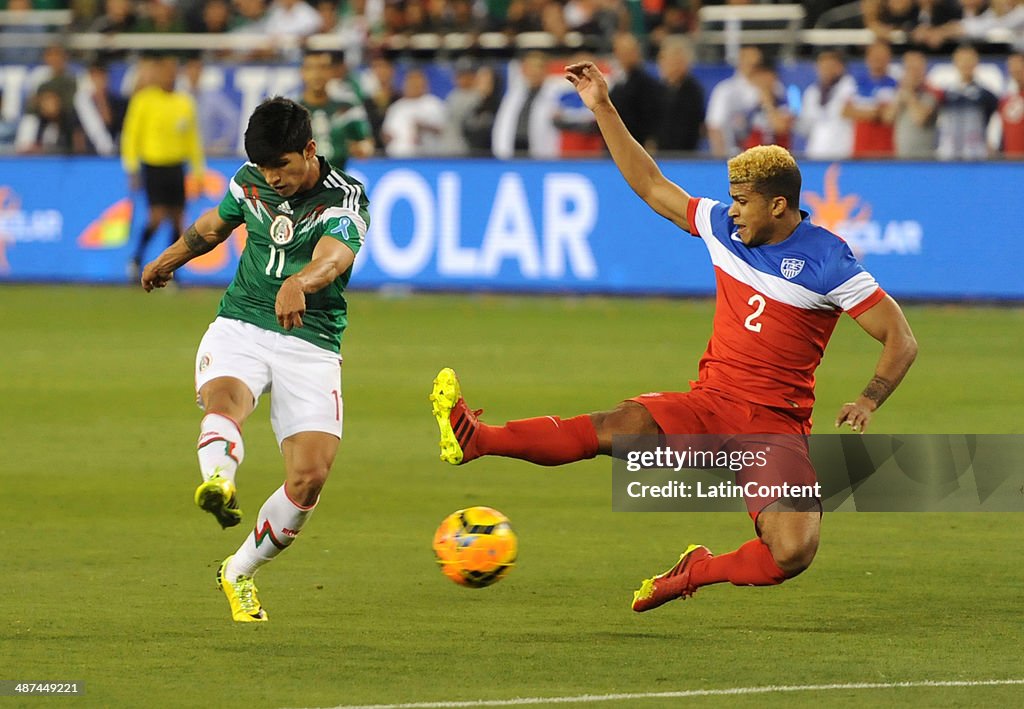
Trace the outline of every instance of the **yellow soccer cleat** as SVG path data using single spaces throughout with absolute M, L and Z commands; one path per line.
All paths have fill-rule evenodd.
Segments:
M 208 480 L 200 484 L 195 491 L 194 499 L 197 506 L 214 515 L 221 527 L 225 529 L 238 525 L 242 518 L 242 512 L 238 507 L 234 482 L 215 474 Z
M 480 425 L 478 418 L 482 411 L 469 409 L 462 396 L 459 382 L 454 370 L 444 367 L 433 380 L 433 388 L 429 398 L 432 404 L 432 412 L 440 429 L 440 459 L 453 465 L 458 465 L 469 461 L 481 455 L 476 446 L 476 434 Z
M 232 557 L 228 556 L 222 563 L 217 573 L 217 586 L 223 591 L 229 602 L 233 620 L 237 622 L 264 622 L 268 620 L 268 615 L 261 605 L 256 594 L 257 590 L 252 577 L 239 576 L 233 581 L 226 579 L 224 575 L 228 563 Z
M 669 570 L 650 579 L 645 579 L 638 590 L 634 592 L 632 609 L 637 612 L 644 612 L 658 607 L 671 600 L 690 597 L 696 590 L 690 582 L 690 572 L 694 562 L 712 557 L 711 551 L 701 545 L 689 545 L 680 557 L 678 562 Z

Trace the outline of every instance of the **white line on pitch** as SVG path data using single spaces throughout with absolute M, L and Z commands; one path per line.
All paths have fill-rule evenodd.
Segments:
M 589 703 L 613 701 L 667 698 L 677 699 L 695 697 L 749 695 L 790 692 L 920 688 L 978 687 L 993 686 L 1024 685 L 1024 679 L 994 679 L 971 681 L 915 681 L 884 683 L 863 683 L 746 687 L 714 689 L 570 696 L 564 697 L 527 697 L 499 700 L 453 701 L 421 702 L 365 705 L 340 705 L 331 709 L 458 709 L 466 707 L 497 707 L 552 704 Z

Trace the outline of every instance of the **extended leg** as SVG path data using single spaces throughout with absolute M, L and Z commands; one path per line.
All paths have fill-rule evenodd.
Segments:
M 480 411 L 470 410 L 462 396 L 459 382 L 452 369 L 444 369 L 436 377 L 430 399 L 441 434 L 441 459 L 452 464 L 461 464 L 484 455 L 495 455 L 515 458 L 541 465 L 552 466 L 592 458 L 598 454 L 611 454 L 613 434 L 658 434 L 659 428 L 645 408 L 634 402 L 624 402 L 611 411 L 580 415 L 567 419 L 549 416 L 511 421 L 501 426 L 489 426 L 479 421 Z

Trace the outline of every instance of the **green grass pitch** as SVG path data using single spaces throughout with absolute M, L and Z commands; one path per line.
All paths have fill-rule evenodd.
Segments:
M 234 625 L 213 578 L 218 562 L 238 545 L 246 526 L 225 532 L 192 505 L 199 412 L 193 404 L 192 367 L 196 344 L 214 312 L 220 292 L 195 290 L 148 295 L 127 288 L 2 287 L 1 442 L 0 680 L 85 680 L 88 693 L 62 707 L 330 707 L 348 704 L 503 699 L 786 685 L 1021 678 L 1022 519 L 1008 514 L 837 514 L 825 516 L 820 554 L 808 573 L 776 589 L 711 588 L 641 617 L 628 610 L 632 591 L 642 577 L 665 569 L 689 541 L 728 551 L 752 536 L 750 521 L 741 514 L 612 514 L 607 458 L 549 470 L 498 458 L 455 469 L 440 463 L 427 396 L 433 374 L 447 364 L 459 372 L 468 401 L 493 422 L 539 414 L 568 415 L 607 408 L 626 397 L 651 390 L 685 388 L 710 333 L 712 304 L 695 301 L 354 294 L 345 348 L 345 440 L 320 506 L 296 545 L 258 576 L 271 622 L 253 627 Z M 873 432 L 1022 433 L 1024 309 L 908 306 L 921 354 L 908 379 L 875 418 Z M 440 575 L 429 548 L 433 530 L 447 513 L 471 504 L 490 504 L 509 515 L 520 536 L 520 562 L 506 580 L 484 591 L 459 588 Z M 1023 705 L 1024 686 L 848 690 L 687 699 L 687 705 Z M 869 380 L 879 346 L 844 317 L 818 374 L 817 431 L 829 430 L 836 410 Z M 264 403 L 246 426 L 247 457 L 238 479 L 247 524 L 283 476 Z M 594 706 L 678 707 L 678 698 L 605 702 Z M 0 707 L 50 705 L 53 700 L 0 698 Z

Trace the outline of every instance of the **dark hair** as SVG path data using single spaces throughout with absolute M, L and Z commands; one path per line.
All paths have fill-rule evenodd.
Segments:
M 787 201 L 789 209 L 799 209 L 802 180 L 798 167 L 793 167 L 783 169 L 753 184 L 753 190 L 770 200 L 776 196 L 783 196 Z
M 302 153 L 312 137 L 310 113 L 305 107 L 287 98 L 276 96 L 264 101 L 255 109 L 248 122 L 244 137 L 244 144 L 247 158 L 256 165 L 270 165 L 288 153 Z

